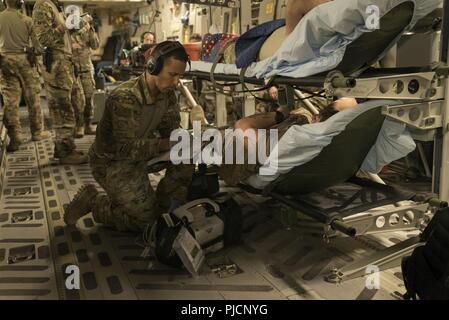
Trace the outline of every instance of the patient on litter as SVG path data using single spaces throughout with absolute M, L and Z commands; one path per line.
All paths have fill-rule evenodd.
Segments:
M 238 120 L 234 125 L 234 129 L 243 131 L 244 147 L 244 164 L 223 164 L 220 166 L 219 173 L 220 178 L 228 185 L 233 186 L 245 180 L 252 175 L 258 173 L 258 169 L 263 164 L 249 164 L 248 157 L 248 145 L 248 138 L 244 133 L 251 129 L 255 134 L 255 144 L 258 145 L 259 136 L 257 134 L 257 129 L 277 129 L 279 141 L 292 125 L 304 125 L 314 123 L 323 122 L 339 112 L 348 109 L 355 107 L 358 103 L 356 99 L 352 98 L 341 98 L 331 103 L 321 110 L 318 115 L 311 116 L 301 111 L 302 109 L 295 110 L 291 112 L 286 107 L 280 107 L 277 111 L 273 112 L 258 114 Z M 270 139 L 266 135 L 266 151 L 270 150 Z M 229 148 L 223 147 L 224 152 L 228 152 Z M 236 154 L 235 149 L 233 149 L 233 157 Z

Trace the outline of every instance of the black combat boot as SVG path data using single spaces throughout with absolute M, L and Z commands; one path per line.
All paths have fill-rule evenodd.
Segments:
M 60 164 L 66 164 L 71 165 L 84 164 L 88 162 L 88 156 L 82 152 L 76 150 L 76 146 L 72 139 L 63 139 L 55 142 L 54 157 L 58 159 Z
M 45 140 L 51 138 L 51 133 L 52 132 L 39 130 L 33 133 L 32 134 L 32 141 L 40 141 Z
M 7 151 L 11 153 L 12 153 L 19 150 L 21 143 L 21 141 L 13 140 L 11 140 L 6 148 Z
M 91 123 L 91 120 L 89 119 L 85 121 L 84 133 L 87 135 L 95 135 L 96 133 L 96 131 L 94 127 Z
M 22 143 L 22 141 L 20 133 L 14 133 L 9 135 L 10 139 L 10 141 L 7 147 L 6 148 L 7 152 L 11 152 L 11 153 L 19 150 L 19 148 Z
M 75 225 L 78 220 L 82 217 L 88 214 L 92 211 L 96 196 L 97 196 L 98 192 L 95 186 L 91 184 L 89 184 L 81 187 L 75 196 L 73 200 L 69 203 L 65 209 L 64 222 L 68 225 Z
M 77 125 L 75 132 L 75 138 L 80 139 L 78 138 L 83 138 L 84 136 L 84 128 L 83 126 L 79 126 L 79 128 Z

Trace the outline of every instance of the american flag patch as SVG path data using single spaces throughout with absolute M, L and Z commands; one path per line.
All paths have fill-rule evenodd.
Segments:
M 237 35 L 226 33 L 219 33 L 217 34 L 206 34 L 203 39 L 202 46 L 202 61 L 213 62 L 217 59 L 217 57 L 220 52 L 226 45 L 230 41 L 235 41 L 238 37 Z

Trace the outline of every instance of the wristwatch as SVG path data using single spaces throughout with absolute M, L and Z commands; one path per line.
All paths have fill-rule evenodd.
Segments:
M 279 111 L 276 111 L 275 119 L 276 123 L 277 124 L 278 124 L 284 121 L 285 120 L 285 116 L 283 112 Z

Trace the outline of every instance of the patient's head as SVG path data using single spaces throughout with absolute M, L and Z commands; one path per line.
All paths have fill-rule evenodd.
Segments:
M 341 111 L 355 107 L 358 103 L 356 99 L 354 98 L 341 98 L 331 103 L 320 111 L 319 115 L 315 116 L 313 122 L 321 122 L 325 121 L 337 113 Z

